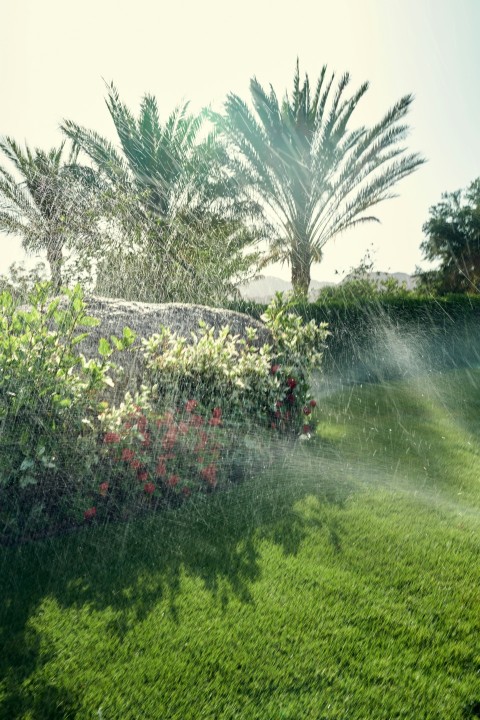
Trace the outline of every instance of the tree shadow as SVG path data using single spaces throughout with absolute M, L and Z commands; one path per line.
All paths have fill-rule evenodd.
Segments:
M 282 548 L 285 554 L 296 554 L 312 524 L 319 528 L 329 522 L 328 517 L 306 516 L 298 511 L 298 502 L 312 495 L 321 503 L 342 505 L 352 488 L 338 477 L 326 477 L 314 452 L 301 448 L 288 453 L 270 470 L 218 494 L 196 496 L 179 508 L 164 511 L 135 522 L 87 527 L 74 534 L 0 550 L 0 570 L 2 577 L 0 593 L 0 702 L 0 717 L 21 717 L 27 714 L 32 718 L 74 717 L 78 699 L 68 690 L 46 684 L 30 689 L 28 680 L 35 670 L 47 663 L 52 653 L 29 621 L 46 598 L 54 600 L 61 608 L 84 607 L 100 610 L 111 607 L 113 618 L 108 629 L 121 640 L 134 624 L 145 619 L 160 600 L 166 601 L 173 622 L 182 623 L 178 601 L 184 576 L 199 580 L 224 613 L 229 612 L 230 602 L 254 603 L 251 587 L 262 576 L 257 538 L 266 539 Z M 339 550 L 338 528 L 332 527 L 328 533 Z

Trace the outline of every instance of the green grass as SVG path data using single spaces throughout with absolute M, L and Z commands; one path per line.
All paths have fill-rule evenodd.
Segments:
M 262 474 L 227 493 L 196 499 L 183 507 L 133 524 L 90 528 L 73 535 L 0 551 L 0 717 L 44 720 L 48 718 L 163 719 L 382 719 L 390 718 L 463 720 L 480 717 L 480 372 L 464 371 L 377 386 L 347 388 L 323 400 L 318 438 L 306 446 L 279 452 L 276 472 Z

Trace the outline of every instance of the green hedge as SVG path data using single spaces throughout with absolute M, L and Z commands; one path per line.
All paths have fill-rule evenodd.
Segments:
M 333 300 L 327 302 L 295 303 L 293 307 L 304 319 L 328 323 L 331 333 L 325 350 L 323 367 L 326 374 L 340 374 L 344 379 L 352 381 L 372 381 L 400 377 L 413 373 L 480 364 L 480 335 L 478 331 L 480 316 L 480 296 L 453 295 L 436 298 L 420 298 L 413 295 L 404 297 L 379 298 L 375 301 L 362 299 L 354 302 Z M 265 306 L 254 302 L 243 301 L 230 304 L 231 308 L 259 318 L 265 310 Z

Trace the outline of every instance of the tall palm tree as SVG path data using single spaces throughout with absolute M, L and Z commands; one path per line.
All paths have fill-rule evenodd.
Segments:
M 226 161 L 225 147 L 218 141 L 216 128 L 206 133 L 205 127 L 206 113 L 195 115 L 189 114 L 187 102 L 175 108 L 162 126 L 160 122 L 156 98 L 147 94 L 142 98 L 138 119 L 121 100 L 115 85 L 108 86 L 106 103 L 119 140 L 119 148 L 97 133 L 66 120 L 62 127 L 67 136 L 90 157 L 98 171 L 110 186 L 113 196 L 120 199 L 115 212 L 121 219 L 123 239 L 132 238 L 163 265 L 162 282 L 166 282 L 168 273 L 179 269 L 194 282 L 198 272 L 193 259 L 196 253 L 192 251 L 192 234 L 185 233 L 185 228 L 200 229 L 204 236 L 218 237 L 218 228 L 222 224 L 229 241 L 236 240 L 235 252 L 239 253 L 254 240 L 252 233 L 238 232 L 242 225 L 256 210 L 255 204 L 241 197 L 236 179 L 225 173 Z
M 225 115 L 215 117 L 217 124 L 226 134 L 234 150 L 232 166 L 239 181 L 251 189 L 253 196 L 260 200 L 276 227 L 270 258 L 291 264 L 293 290 L 304 295 L 308 294 L 311 264 L 321 260 L 323 247 L 330 239 L 349 228 L 361 223 L 379 220 L 368 212 L 372 206 L 392 196 L 390 190 L 397 181 L 413 172 L 424 160 L 417 154 L 404 155 L 406 149 L 399 144 L 408 133 L 408 126 L 401 123 L 412 102 L 411 94 L 401 98 L 372 128 L 360 127 L 350 130 L 348 126 L 351 116 L 368 88 L 367 82 L 349 97 L 344 97 L 350 76 L 344 73 L 334 90 L 334 74 L 327 78 L 327 66 L 323 67 L 313 95 L 307 74 L 301 85 L 298 59 L 291 94 L 279 102 L 273 87 L 267 93 L 255 78 L 251 79 L 250 87 L 255 115 L 240 97 L 229 93 L 225 105 Z
M 0 166 L 0 231 L 20 236 L 25 250 L 30 251 L 46 250 L 54 290 L 59 291 L 62 281 L 63 249 L 92 237 L 96 220 L 91 212 L 92 186 L 94 179 L 90 170 L 77 164 L 78 150 L 74 149 L 64 156 L 65 143 L 48 151 L 44 151 L 38 148 L 32 149 L 27 146 L 24 151 L 10 136 L 0 140 L 0 150 L 13 166 L 19 179 L 4 168 Z

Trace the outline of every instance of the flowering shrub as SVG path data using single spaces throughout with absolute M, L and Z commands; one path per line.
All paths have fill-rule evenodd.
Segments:
M 98 459 L 96 436 L 97 419 L 104 389 L 113 383 L 110 374 L 113 366 L 105 355 L 101 362 L 88 361 L 76 352 L 76 345 L 85 336 L 78 328 L 95 326 L 99 321 L 86 315 L 80 287 L 67 292 L 68 306 L 59 310 L 59 299 L 48 301 L 50 285 L 45 283 L 37 286 L 30 296 L 29 309 L 19 309 L 8 292 L 0 293 L 0 527 L 6 536 L 39 531 L 55 522 L 60 524 L 76 516 L 77 508 L 82 506 L 81 495 L 86 485 L 93 483 Z
M 96 503 L 95 507 L 109 513 L 129 512 L 133 509 L 153 507 L 164 501 L 171 501 L 175 496 L 184 497 L 199 491 L 210 491 L 229 481 L 232 435 L 223 429 L 222 408 L 216 407 L 208 414 L 201 412 L 197 401 L 191 397 L 182 407 L 172 411 L 157 412 L 152 407 L 148 390 L 144 387 L 141 394 L 133 398 L 128 393 L 119 408 L 105 409 L 100 416 L 103 439 L 102 454 L 109 467 L 109 481 L 101 483 L 90 498 Z
M 301 318 L 291 312 L 280 293 L 262 318 L 272 333 L 273 343 L 259 348 L 254 345 L 256 330 L 249 328 L 245 340 L 231 334 L 228 327 L 224 327 L 216 337 L 213 329 L 201 324 L 199 334 L 192 334 L 192 344 L 167 328 L 143 342 L 149 383 L 152 388 L 154 401 L 160 406 L 182 404 L 192 397 L 197 398 L 203 412 L 208 412 L 217 405 L 222 406 L 226 423 L 246 428 L 260 424 L 302 433 L 306 415 L 311 415 L 310 394 L 310 373 L 321 364 L 323 343 L 328 333 L 325 324 L 319 326 L 313 321 L 304 325 Z

